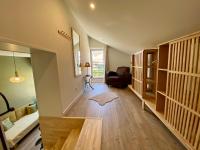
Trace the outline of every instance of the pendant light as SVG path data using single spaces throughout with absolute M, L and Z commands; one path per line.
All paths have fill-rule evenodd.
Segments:
M 24 77 L 20 76 L 19 75 L 18 71 L 17 70 L 16 62 L 14 54 L 14 51 L 13 54 L 13 61 L 15 70 L 14 75 L 14 76 L 10 78 L 10 82 L 13 83 L 19 83 L 23 81 L 24 81 Z

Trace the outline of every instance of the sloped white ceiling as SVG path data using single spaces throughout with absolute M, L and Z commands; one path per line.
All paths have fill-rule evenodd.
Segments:
M 156 47 L 157 44 L 167 41 L 180 36 L 200 30 L 200 0 L 65 0 L 67 6 L 71 11 L 74 16 L 79 22 L 88 34 L 90 36 L 102 42 L 115 48 L 128 53 L 132 53 L 140 50 L 145 48 L 149 48 Z M 94 2 L 96 6 L 96 10 L 91 10 L 89 6 L 90 2 Z

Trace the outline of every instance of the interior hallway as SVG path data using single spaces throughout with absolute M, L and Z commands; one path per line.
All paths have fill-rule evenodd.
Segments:
M 161 122 L 150 112 L 149 112 L 146 107 L 146 111 L 142 110 L 141 105 L 141 101 L 128 89 L 118 89 L 110 87 L 108 89 L 107 85 L 100 83 L 94 85 L 94 90 L 89 89 L 89 88 L 85 90 L 84 94 L 73 108 L 69 111 L 67 116 L 80 117 L 103 117 L 102 146 L 102 150 L 183 150 L 185 149 L 179 142 Z M 101 106 L 94 101 L 88 100 L 88 98 L 92 96 L 109 90 L 118 93 L 119 98 L 103 106 Z

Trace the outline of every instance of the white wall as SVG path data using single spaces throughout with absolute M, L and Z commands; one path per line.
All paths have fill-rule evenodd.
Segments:
M 89 38 L 89 45 L 90 49 L 95 49 L 102 48 L 102 50 L 105 46 L 106 45 L 90 37 Z
M 81 61 L 90 61 L 90 57 L 88 39 L 87 35 L 85 32 L 72 16 L 66 8 L 65 3 L 61 0 L 19 0 L 2 0 L 0 3 L 0 34 L 1 36 L 0 41 L 12 41 L 16 43 L 23 43 L 26 45 L 41 49 L 44 49 L 51 52 L 54 52 L 56 55 L 58 70 L 58 76 L 60 93 L 60 98 L 62 105 L 62 112 L 67 107 L 78 94 L 82 92 L 82 77 L 74 77 L 73 56 L 72 49 L 72 45 L 71 41 L 67 40 L 59 35 L 58 36 L 57 29 L 63 30 L 70 34 L 72 26 L 80 35 Z M 52 112 L 54 107 L 52 104 Z M 57 98 L 55 101 L 59 101 Z
M 104 51 L 105 59 L 106 57 L 106 53 L 108 56 L 107 55 L 108 61 L 108 70 L 116 71 L 117 67 L 121 66 L 125 66 L 130 67 L 131 61 L 131 55 L 120 51 L 116 49 L 106 45 L 105 44 L 98 41 L 90 37 L 89 39 L 89 43 L 90 49 L 95 49 L 102 48 Z
M 109 70 L 116 71 L 117 67 L 124 66 L 130 67 L 131 60 L 131 56 L 128 54 L 117 50 L 111 47 L 108 47 L 108 52 L 109 66 Z
M 59 82 L 57 59 L 55 53 L 52 53 L 34 49 L 32 49 L 32 54 L 31 58 L 35 84 L 36 88 L 36 95 L 38 100 L 39 112 L 41 116 L 60 116 L 61 113 L 62 115 L 62 107 L 60 91 Z

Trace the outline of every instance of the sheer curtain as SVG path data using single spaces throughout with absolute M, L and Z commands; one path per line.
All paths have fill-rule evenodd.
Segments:
M 105 68 L 105 76 L 106 74 L 109 70 L 109 62 L 108 51 L 108 47 L 109 46 L 105 45 L 104 50 L 104 54 Z M 105 83 L 105 79 L 104 77 L 104 81 Z

